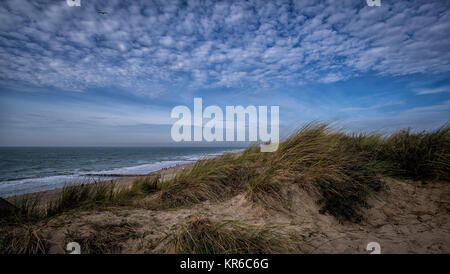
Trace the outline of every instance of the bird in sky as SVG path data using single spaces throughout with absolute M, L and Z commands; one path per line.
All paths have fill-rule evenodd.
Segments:
M 98 14 L 102 14 L 103 15 L 108 13 L 105 11 L 97 11 Z

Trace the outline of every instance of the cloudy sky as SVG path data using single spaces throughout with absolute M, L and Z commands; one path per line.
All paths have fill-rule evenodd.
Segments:
M 403 1 L 397 0 L 381 0 L 381 7 L 368 7 L 365 0 L 231 1 L 170 1 L 81 0 L 81 7 L 69 7 L 65 0 L 1 0 L 0 7 L 0 146 L 19 145 L 54 146 L 83 145 L 162 145 L 170 143 L 171 109 L 178 105 L 193 106 L 193 97 L 202 97 L 204 105 L 279 105 L 282 135 L 311 120 L 329 121 L 355 131 L 390 131 L 397 128 L 410 126 L 421 130 L 434 128 L 450 121 L 450 0 Z M 98 9 L 108 14 L 97 14 Z

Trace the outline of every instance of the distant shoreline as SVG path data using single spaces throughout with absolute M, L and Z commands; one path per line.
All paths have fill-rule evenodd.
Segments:
M 101 181 L 113 181 L 116 185 L 117 189 L 118 188 L 130 187 L 135 179 L 138 177 L 147 176 L 155 174 L 160 174 L 163 180 L 168 180 L 172 178 L 178 174 L 183 170 L 194 164 L 198 160 L 188 163 L 178 164 L 174 166 L 166 168 L 162 168 L 158 170 L 145 174 L 139 175 L 121 175 L 117 176 L 111 175 L 102 175 L 108 177 L 118 177 L 117 179 L 103 180 Z M 33 192 L 23 194 L 19 194 L 3 198 L 4 199 L 12 203 L 23 198 L 34 198 L 39 196 L 39 202 L 44 204 L 48 202 L 57 198 L 61 192 L 64 186 L 60 187 L 57 187 L 53 189 Z M 78 183 L 72 183 L 75 184 L 80 184 Z
M 6 199 L 17 196 L 61 188 L 66 184 L 85 183 L 101 180 L 126 180 L 131 177 L 136 177 L 178 165 L 193 163 L 200 159 L 215 157 L 224 153 L 234 153 L 238 150 L 223 148 L 219 151 L 215 150 L 184 150 L 162 151 L 158 150 L 140 151 L 128 150 L 117 152 L 110 150 L 89 153 L 76 151 L 65 152 L 53 151 L 44 151 L 42 156 L 39 152 L 32 152 L 32 157 L 27 158 L 27 152 L 17 152 L 9 156 L 4 153 L 3 158 L 7 159 L 11 158 L 14 164 L 18 163 L 15 168 L 4 167 L 0 184 L 0 197 Z M 95 156 L 98 154 L 107 156 Z
M 174 177 L 182 171 L 187 168 L 192 167 L 196 162 L 203 159 L 191 160 L 185 160 L 190 163 L 182 163 L 169 167 L 164 167 L 146 174 L 135 174 L 131 175 L 125 174 L 85 174 L 86 177 L 117 177 L 113 179 L 106 179 L 100 181 L 113 181 L 116 185 L 117 188 L 130 187 L 135 179 L 138 177 L 148 176 L 153 175 L 160 174 L 163 181 L 168 180 Z M 51 200 L 56 199 L 59 195 L 64 186 L 51 189 L 32 192 L 14 195 L 7 197 L 2 198 L 12 203 L 25 197 L 33 198 L 39 196 L 40 203 L 46 203 Z M 73 185 L 84 183 L 82 182 L 76 182 L 70 183 L 70 181 L 67 185 L 75 184 Z M 240 153 L 240 151 L 236 151 L 232 151 L 224 152 L 225 153 Z M 216 158 L 218 155 L 213 156 L 207 158 Z

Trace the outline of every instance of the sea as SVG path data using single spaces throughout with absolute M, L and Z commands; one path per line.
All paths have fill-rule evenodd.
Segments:
M 242 148 L 206 147 L 0 147 L 0 197 L 5 197 L 59 188 L 69 184 L 114 178 L 129 175 L 140 175 L 181 164 L 189 163 L 200 159 L 213 157 L 228 152 L 236 152 L 244 149 Z

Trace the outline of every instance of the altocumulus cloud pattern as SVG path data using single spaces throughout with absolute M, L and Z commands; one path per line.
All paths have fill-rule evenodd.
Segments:
M 188 89 L 224 87 L 268 88 L 280 85 L 300 85 L 306 82 L 330 83 L 350 78 L 365 73 L 396 76 L 417 73 L 442 73 L 450 70 L 450 1 L 382 1 L 382 7 L 368 7 L 365 0 L 323 1 L 144 1 L 82 1 L 82 7 L 69 7 L 64 1 L 2 0 L 0 6 L 0 80 L 5 85 L 20 81 L 31 85 L 77 91 L 95 87 L 119 86 L 138 94 L 157 95 L 170 88 L 182 87 Z M 98 15 L 97 10 L 108 11 L 106 15 Z

